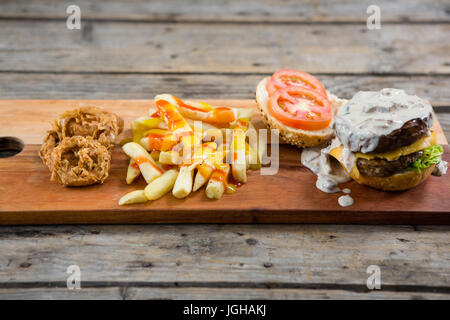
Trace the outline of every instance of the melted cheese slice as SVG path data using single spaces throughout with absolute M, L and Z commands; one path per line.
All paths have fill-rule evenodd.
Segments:
M 384 153 L 356 153 L 355 156 L 357 158 L 362 158 L 370 160 L 376 158 L 387 159 L 385 160 L 391 161 L 396 160 L 400 157 L 406 155 L 419 151 L 436 144 L 436 137 L 434 132 L 431 132 L 431 134 L 418 140 L 412 144 L 407 146 L 402 147 L 393 151 Z
M 406 155 L 419 151 L 436 144 L 436 136 L 434 132 L 431 132 L 431 134 L 418 140 L 414 143 L 410 145 L 402 147 L 393 151 L 384 153 L 361 153 L 359 152 L 355 153 L 355 159 L 362 158 L 370 160 L 376 158 L 387 159 L 385 160 L 391 161 L 396 160 L 400 157 Z M 330 155 L 341 161 L 342 158 L 342 153 L 343 145 L 330 151 Z

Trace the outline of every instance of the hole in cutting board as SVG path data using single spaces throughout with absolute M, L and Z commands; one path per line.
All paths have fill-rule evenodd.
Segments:
M 0 137 L 0 158 L 4 158 L 11 157 L 19 153 L 23 150 L 24 146 L 24 145 L 23 141 L 15 137 Z

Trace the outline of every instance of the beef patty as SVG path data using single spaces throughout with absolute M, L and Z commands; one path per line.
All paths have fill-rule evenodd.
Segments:
M 384 159 L 378 158 L 372 159 L 370 160 L 362 158 L 357 158 L 357 167 L 361 174 L 367 176 L 386 177 L 404 171 L 410 164 L 414 162 L 418 159 L 423 155 L 423 151 L 419 151 L 417 152 L 399 157 L 397 160 L 389 161 Z
M 373 152 L 377 153 L 381 153 L 388 152 L 401 148 L 401 147 L 410 145 L 421 138 L 427 135 L 429 130 L 427 126 L 427 119 L 423 119 L 417 118 L 406 122 L 402 127 L 398 129 L 393 131 L 388 135 L 380 136 L 377 148 Z

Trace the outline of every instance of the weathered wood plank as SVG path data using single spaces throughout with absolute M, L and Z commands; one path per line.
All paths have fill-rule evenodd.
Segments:
M 382 286 L 408 286 L 409 291 L 421 291 L 414 286 L 427 287 L 426 292 L 432 292 L 433 287 L 450 288 L 450 247 L 448 243 L 449 226 L 440 226 L 415 228 L 406 226 L 375 226 L 255 225 L 143 225 L 139 226 L 94 226 L 0 227 L 0 283 L 43 282 L 56 282 L 65 283 L 67 278 L 66 268 L 74 264 L 80 266 L 82 281 L 108 282 L 112 281 L 160 283 L 189 282 L 215 282 L 238 283 L 244 288 L 253 284 L 285 283 L 355 285 L 359 288 L 365 288 L 367 277 L 366 269 L 370 265 L 380 265 Z
M 156 95 L 165 92 L 191 99 L 253 99 L 256 85 L 265 75 L 243 74 L 216 74 L 212 75 L 204 74 L 104 74 L 58 74 L 46 73 L 42 74 L 4 73 L 0 78 L 0 99 L 150 99 Z M 343 98 L 351 98 L 358 90 L 378 90 L 388 87 L 400 88 L 426 99 L 436 108 L 443 107 L 450 107 L 450 77 L 446 76 L 347 76 L 317 75 L 318 79 L 322 81 L 328 90 Z
M 343 74 L 366 73 L 450 73 L 450 63 L 448 55 L 450 48 L 450 24 L 424 25 L 384 25 L 380 31 L 368 31 L 365 25 L 276 25 L 258 24 L 250 25 L 228 24 L 217 24 L 212 27 L 208 24 L 132 23 L 89 23 L 81 30 L 67 30 L 64 21 L 0 21 L 0 70 L 7 71 L 102 72 L 185 72 L 206 73 L 210 72 L 229 73 L 270 73 L 279 68 L 288 67 L 315 73 L 338 73 Z
M 450 137 L 450 112 L 446 112 L 444 113 L 438 113 L 437 116 L 438 118 L 444 133 L 448 141 Z
M 367 16 L 366 9 L 373 4 L 377 4 L 381 10 L 382 22 L 427 21 L 450 21 L 449 7 L 447 2 L 442 0 L 424 1 L 417 0 L 397 2 L 388 0 L 376 1 L 369 0 L 357 1 L 327 1 L 323 0 L 298 2 L 294 0 L 281 1 L 271 0 L 261 0 L 241 1 L 237 0 L 215 1 L 199 0 L 177 1 L 170 1 L 158 0 L 154 1 L 136 0 L 132 1 L 114 0 L 107 1 L 79 0 L 75 2 L 81 9 L 82 15 L 85 19 L 171 21 L 235 21 L 253 22 L 257 21 L 268 22 L 327 22 L 331 21 L 354 22 L 366 22 Z M 66 7 L 75 3 L 70 0 L 48 0 L 38 1 L 16 0 L 3 0 L 1 6 L 0 17 L 55 18 L 66 18 Z
M 395 299 L 408 299 L 421 300 L 425 299 L 436 300 L 449 300 L 450 294 L 440 293 L 406 292 L 392 292 L 380 290 L 376 290 L 364 292 L 353 292 L 348 290 L 300 289 L 276 289 L 240 288 L 236 289 L 222 288 L 172 288 L 134 287 L 125 285 L 117 287 L 82 288 L 81 290 L 69 290 L 65 288 L 16 288 L 0 289 L 0 300 L 47 300 L 53 299 L 64 300 L 77 299 L 84 300 L 120 300 L 118 299 L 128 300 L 132 299 L 137 300 L 155 299 L 158 300 L 181 299 L 195 300 L 199 299 L 218 300 L 255 300 L 276 299 L 291 300 L 334 299 Z

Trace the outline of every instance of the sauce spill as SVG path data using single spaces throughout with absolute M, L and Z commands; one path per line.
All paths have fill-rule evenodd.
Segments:
M 443 160 L 441 160 L 435 167 L 432 173 L 435 176 L 441 176 L 446 174 L 448 167 L 448 162 Z
M 338 202 L 340 206 L 345 207 L 353 205 L 354 201 L 354 199 L 349 195 L 343 195 L 338 198 Z
M 334 148 L 340 145 L 339 139 L 334 139 L 328 147 L 321 146 L 309 148 L 305 148 L 302 152 L 301 157 L 301 163 L 317 175 L 316 187 L 320 190 L 327 193 L 334 193 L 342 191 L 337 185 L 352 180 L 345 170 L 334 158 L 329 155 L 329 152 Z

